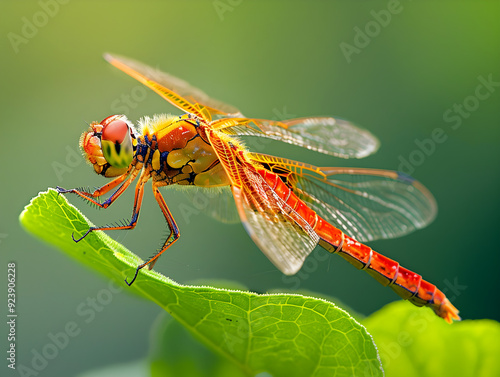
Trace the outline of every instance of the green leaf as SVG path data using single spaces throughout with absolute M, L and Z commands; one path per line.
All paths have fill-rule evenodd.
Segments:
M 294 291 L 284 288 L 278 290 L 274 289 L 269 290 L 268 293 L 282 293 L 299 294 L 303 296 L 310 296 L 323 299 L 324 300 L 332 303 L 336 306 L 342 308 L 349 313 L 349 315 L 359 322 L 363 322 L 366 316 L 356 311 L 340 300 L 334 297 L 330 296 L 326 294 L 313 292 L 306 289 L 302 289 Z
M 234 362 L 247 376 L 266 371 L 275 377 L 286 376 L 379 376 L 383 374 L 375 345 L 364 327 L 352 318 L 348 313 L 325 300 L 289 294 L 258 295 L 253 293 L 195 286 L 183 286 L 154 271 L 143 269 L 134 284 L 128 289 L 160 305 L 196 337 L 213 349 Z M 142 260 L 102 232 L 93 232 L 77 244 L 71 238 L 72 231 L 78 237 L 84 234 L 91 225 L 85 217 L 61 195 L 51 189 L 33 199 L 20 216 L 21 223 L 30 232 L 49 243 L 56 246 L 82 263 L 123 284 L 123 278 L 133 276 L 136 267 Z
M 396 376 L 414 377 L 453 376 L 500 376 L 500 364 L 498 360 L 500 353 L 500 324 L 492 320 L 466 320 L 449 324 L 438 317 L 430 310 L 415 307 L 403 301 L 397 301 L 386 306 L 363 321 L 377 343 L 383 366 L 387 377 Z
M 182 327 L 178 321 L 174 321 L 170 315 L 165 313 L 159 316 L 153 325 L 151 333 L 152 342 L 149 354 L 151 375 L 153 377 L 175 377 L 179 376 L 202 377 L 209 377 L 213 376 L 222 377 L 245 377 L 247 374 L 242 371 L 238 366 L 219 354 L 213 352 L 196 340 Z

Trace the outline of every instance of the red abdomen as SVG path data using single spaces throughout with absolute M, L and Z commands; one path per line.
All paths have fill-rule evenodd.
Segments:
M 417 306 L 428 306 L 438 315 L 450 323 L 454 320 L 459 320 L 458 311 L 449 301 L 444 294 L 434 285 L 422 279 L 420 275 L 400 266 L 399 263 L 376 252 L 367 246 L 346 235 L 340 230 L 319 216 L 301 200 L 291 190 L 281 179 L 278 175 L 265 169 L 258 169 L 259 173 L 273 189 L 277 195 L 295 210 L 302 218 L 308 222 L 320 238 L 320 245 L 331 253 L 337 253 L 357 268 L 366 271 L 380 283 L 385 286 L 389 286 L 404 299 L 408 300 Z

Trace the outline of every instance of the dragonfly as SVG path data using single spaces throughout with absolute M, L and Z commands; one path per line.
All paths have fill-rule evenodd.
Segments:
M 344 158 L 363 158 L 375 152 L 379 146 L 378 139 L 368 131 L 344 120 L 330 117 L 310 117 L 285 120 L 271 120 L 245 117 L 237 108 L 212 98 L 199 89 L 176 77 L 129 58 L 105 53 L 104 58 L 112 65 L 146 86 L 181 111 L 183 115 L 158 115 L 140 118 L 137 128 L 125 115 L 112 115 L 99 122 L 93 122 L 80 138 L 80 145 L 86 159 L 100 176 L 114 179 L 94 190 L 81 188 L 67 190 L 57 186 L 58 193 L 72 193 L 101 208 L 107 208 L 137 179 L 131 221 L 91 228 L 81 237 L 72 239 L 78 243 L 91 232 L 134 228 L 138 221 L 146 183 L 151 179 L 154 196 L 165 218 L 169 231 L 167 239 L 155 254 L 137 267 L 132 281 L 124 280 L 130 286 L 144 267 L 152 269 L 161 254 L 180 238 L 179 229 L 159 189 L 164 186 L 195 187 L 219 191 L 211 200 L 209 212 L 213 217 L 224 220 L 230 208 L 234 208 L 246 231 L 259 248 L 283 274 L 292 275 L 299 271 L 308 255 L 319 245 L 332 254 L 338 254 L 358 269 L 365 271 L 383 285 L 391 287 L 398 295 L 416 305 L 429 307 L 440 317 L 450 323 L 460 319 L 458 312 L 442 291 L 416 273 L 404 268 L 397 262 L 375 251 L 365 243 L 373 240 L 399 237 L 428 225 L 436 217 L 437 209 L 434 197 L 421 183 L 409 176 L 395 171 L 363 168 L 321 167 L 293 160 L 250 151 L 241 141 L 241 137 L 249 136 L 270 138 L 332 156 Z M 112 191 L 111 195 L 104 201 L 100 197 Z

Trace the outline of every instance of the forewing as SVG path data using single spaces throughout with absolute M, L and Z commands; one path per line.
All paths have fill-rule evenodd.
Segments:
M 281 169 L 289 172 L 288 180 L 294 192 L 313 209 L 316 213 L 347 234 L 361 242 L 365 242 L 377 239 L 383 239 L 399 237 L 426 226 L 434 219 L 437 213 L 437 207 L 434 197 L 421 183 L 404 174 L 393 171 L 374 169 L 342 168 L 320 168 L 294 161 L 262 155 L 252 154 L 258 162 L 263 163 L 267 160 L 273 170 Z
M 322 153 L 344 158 L 363 158 L 377 151 L 379 144 L 378 139 L 368 131 L 357 126 L 345 120 L 329 117 L 310 117 L 308 118 L 300 118 L 282 121 L 277 121 L 258 119 L 253 119 L 245 124 L 228 127 L 225 132 L 236 135 L 245 135 L 265 137 L 286 142 L 291 144 L 296 145 Z
M 104 56 L 107 61 L 113 65 L 136 79 L 156 92 L 165 99 L 183 111 L 195 114 L 205 119 L 209 119 L 212 115 L 235 116 L 241 116 L 239 110 L 232 106 L 209 97 L 206 93 L 183 80 L 157 69 L 132 59 L 116 55 L 106 54 Z
M 243 160 L 242 156 L 238 154 L 238 147 L 229 145 L 228 141 L 218 135 L 216 131 L 212 130 L 208 135 L 211 143 L 232 182 L 233 195 L 240 218 L 247 232 L 256 244 L 278 269 L 288 275 L 295 274 L 301 267 L 305 259 L 318 243 L 319 238 L 310 225 L 277 195 L 251 164 Z

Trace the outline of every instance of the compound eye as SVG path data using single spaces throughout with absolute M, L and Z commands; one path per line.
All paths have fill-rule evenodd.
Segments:
M 114 117 L 109 117 L 102 121 L 101 124 L 103 126 L 101 140 L 101 145 L 103 154 L 107 162 L 112 166 L 118 168 L 125 168 L 129 166 L 133 159 L 133 147 L 131 133 L 129 125 L 123 119 L 111 119 Z
M 102 140 L 105 140 L 121 144 L 130 132 L 128 124 L 124 121 L 120 119 L 117 119 L 103 125 L 102 136 Z

